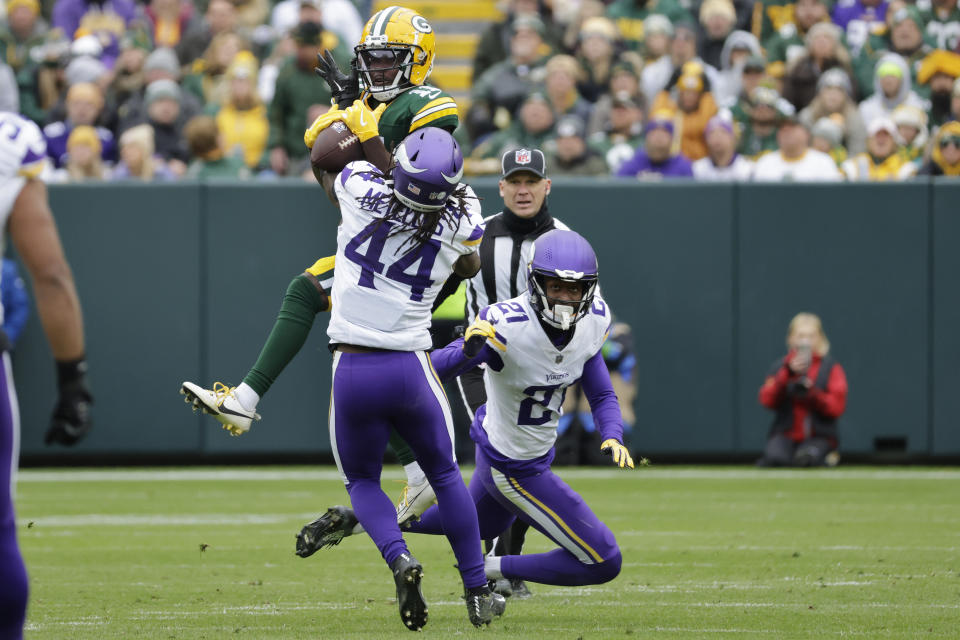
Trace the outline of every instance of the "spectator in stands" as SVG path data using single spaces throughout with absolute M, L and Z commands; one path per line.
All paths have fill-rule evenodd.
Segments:
M 605 17 L 594 17 L 584 22 L 579 37 L 579 44 L 577 50 L 577 59 L 580 66 L 578 89 L 583 98 L 594 104 L 606 92 L 617 59 L 619 34 L 612 22 Z
M 794 6 L 793 20 L 783 25 L 765 44 L 767 52 L 767 59 L 772 63 L 781 63 L 785 65 L 802 56 L 806 53 L 805 39 L 811 27 L 820 22 L 830 22 L 830 10 L 831 0 L 798 0 Z
M 248 31 L 251 31 L 265 23 L 269 14 L 271 4 L 269 0 L 232 0 L 237 8 L 238 28 Z
M 276 3 L 271 13 L 270 24 L 276 34 L 280 35 L 288 33 L 299 23 L 305 21 L 313 21 L 322 25 L 325 29 L 335 33 L 341 42 L 350 49 L 360 41 L 364 24 L 357 6 L 350 0 L 283 0 Z M 304 11 L 308 7 L 317 17 L 313 19 L 306 18 Z
M 312 105 L 329 106 L 331 96 L 326 83 L 318 80 L 314 71 L 317 52 L 323 50 L 323 31 L 314 23 L 307 22 L 299 24 L 294 33 L 297 49 L 295 55 L 286 61 L 277 78 L 275 92 L 269 110 L 269 121 L 270 133 L 268 143 L 270 151 L 270 166 L 277 175 L 299 175 L 308 161 L 308 152 L 303 143 L 303 132 L 308 123 L 305 115 Z
M 615 174 L 622 163 L 632 157 L 637 149 L 643 142 L 643 110 L 627 92 L 621 92 L 609 97 L 610 106 L 606 119 L 598 124 L 598 129 L 589 134 L 588 141 L 589 145 L 604 157 L 610 172 Z
M 97 131 L 91 126 L 77 126 L 71 133 L 67 142 L 67 153 L 65 163 L 66 180 L 71 182 L 100 181 L 105 180 L 106 172 L 101 156 L 101 142 Z
M 474 149 L 472 156 L 476 158 L 499 158 L 507 151 L 518 148 L 542 148 L 546 140 L 553 135 L 556 116 L 549 101 L 542 93 L 536 92 L 529 95 L 522 105 L 517 117 L 507 128 L 488 137 Z
M 853 55 L 857 55 L 866 42 L 868 34 L 883 27 L 888 4 L 887 0 L 855 0 L 848 3 L 838 3 L 833 12 L 833 22 L 839 26 L 845 32 L 847 44 Z
M 607 8 L 607 16 L 614 21 L 618 28 L 626 45 L 633 50 L 640 50 L 643 44 L 645 33 L 644 20 L 653 14 L 659 14 L 664 16 L 675 25 L 681 22 L 692 24 L 694 19 L 678 0 L 616 0 Z M 658 87 L 654 92 L 647 95 L 653 95 L 663 87 Z
M 960 122 L 952 121 L 942 126 L 934 138 L 930 160 L 917 172 L 922 175 L 960 177 Z
M 559 30 L 554 24 L 547 3 L 540 0 L 510 0 L 504 20 L 489 25 L 481 35 L 474 57 L 472 77 L 475 83 L 489 69 L 515 55 L 513 42 L 517 28 L 516 19 L 521 16 L 537 17 L 540 25 L 537 29 L 540 36 L 536 51 L 531 61 L 546 57 L 555 46 L 559 45 L 561 39 Z
M 951 108 L 952 93 L 954 85 L 960 75 L 960 54 L 941 50 L 936 50 L 925 57 L 917 74 L 917 84 L 928 86 L 929 90 L 930 109 L 928 113 L 930 126 L 935 128 L 954 118 Z
M 119 153 L 120 160 L 111 173 L 111 180 L 167 181 L 175 179 L 175 175 L 161 162 L 154 157 L 154 132 L 150 124 L 141 124 L 127 130 L 120 136 Z
M 1 60 L 0 62 L 0 111 L 8 111 L 14 113 L 19 112 L 19 90 L 13 70 Z
M 30 58 L 30 51 L 43 43 L 48 26 L 40 16 L 40 5 L 39 0 L 8 0 L 6 4 L 7 15 L 5 22 L 0 21 L 0 62 L 6 62 L 16 75 L 26 69 L 34 63 Z
M 225 153 L 223 140 L 215 119 L 206 115 L 193 118 L 186 125 L 184 133 L 192 160 L 186 172 L 186 177 L 194 179 L 221 178 L 239 178 L 244 179 L 250 177 L 250 172 L 241 157 Z
M 720 56 L 718 80 L 718 85 L 713 88 L 714 99 L 719 106 L 731 107 L 737 100 L 743 88 L 743 75 L 746 63 L 750 58 L 762 56 L 762 50 L 759 43 L 754 35 L 745 31 L 733 31 L 726 40 Z M 764 65 L 760 64 L 760 71 L 764 71 Z
M 593 105 L 582 97 L 577 88 L 577 84 L 581 77 L 581 67 L 573 57 L 563 54 L 559 54 L 550 58 L 545 67 L 546 75 L 544 86 L 546 95 L 556 115 L 575 115 L 585 122 L 589 120 Z
M 599 132 L 607 131 L 608 127 L 614 96 L 626 96 L 642 110 L 647 103 L 640 89 L 639 73 L 636 66 L 627 59 L 616 62 L 611 72 L 610 81 L 606 90 L 594 105 L 587 127 L 588 138 Z M 626 55 L 633 56 L 632 52 Z
M 926 24 L 925 33 L 927 39 L 932 41 L 937 49 L 952 50 L 957 50 L 960 45 L 960 5 L 954 0 L 930 0 L 927 8 L 921 10 L 921 16 Z
M 708 122 L 717 112 L 717 107 L 705 77 L 704 70 L 700 63 L 691 61 L 684 64 L 674 85 L 668 90 L 661 92 L 654 101 L 651 110 L 668 110 L 677 113 L 676 121 L 679 127 L 679 147 L 684 156 L 692 161 L 705 157 L 707 152 L 704 140 L 704 132 Z
M 645 66 L 642 72 L 642 83 L 644 94 L 650 100 L 666 88 L 686 62 L 698 62 L 703 66 L 710 88 L 718 84 L 718 73 L 715 68 L 705 63 L 696 56 L 697 49 L 696 28 L 692 22 L 675 24 L 674 36 L 671 41 L 669 54 L 662 56 L 654 62 Z
M 234 33 L 237 28 L 237 15 L 235 5 L 229 0 L 210 0 L 205 13 L 203 20 L 194 22 L 176 45 L 176 52 L 181 65 L 189 65 L 202 56 L 209 46 L 215 36 L 224 33 Z
M 914 106 L 902 105 L 893 110 L 893 120 L 897 128 L 901 144 L 900 151 L 906 159 L 914 163 L 918 169 L 922 164 L 927 143 L 929 139 L 926 113 Z
M 144 11 L 148 26 L 155 46 L 172 48 L 177 47 L 186 31 L 197 27 L 200 21 L 195 17 L 193 5 L 189 2 L 183 2 L 179 0 L 150 0 Z
M 558 51 L 576 52 L 581 42 L 581 35 L 584 27 L 591 19 L 605 16 L 606 8 L 602 1 L 596 0 L 584 0 L 575 7 L 571 7 L 562 12 L 568 14 L 557 21 L 562 25 L 563 34 L 559 46 L 554 48 Z M 614 40 L 620 43 L 619 48 L 623 48 L 619 33 L 614 24 Z
M 3 310 L 3 320 L 2 329 L 10 344 L 10 348 L 14 349 L 30 314 L 30 298 L 25 284 L 19 272 L 16 261 L 5 256 L 2 260 L 2 275 L 0 275 L 0 300 Z
M 121 113 L 128 113 L 123 108 L 133 95 L 141 95 L 144 87 L 144 67 L 150 48 L 149 43 L 144 39 L 137 39 L 128 34 L 122 41 L 119 55 L 115 63 L 113 76 L 106 92 L 106 102 L 116 107 L 117 129 L 122 118 Z
M 868 95 L 875 89 L 872 77 L 877 65 L 890 53 L 900 55 L 905 62 L 905 68 L 909 75 L 910 84 L 916 87 L 916 71 L 924 57 L 931 51 L 931 47 L 924 42 L 923 29 L 923 20 L 917 8 L 911 5 L 906 5 L 891 14 L 889 21 L 890 27 L 887 33 L 876 41 L 872 40 L 861 51 L 855 63 L 856 75 L 861 95 Z M 923 92 L 918 87 L 917 92 L 924 98 Z
M 644 35 L 640 52 L 646 65 L 662 57 L 669 54 L 671 43 L 675 33 L 672 22 L 666 16 L 659 14 L 650 14 L 643 22 Z
M 900 181 L 914 176 L 918 168 L 907 157 L 898 151 L 898 135 L 897 128 L 893 120 L 885 116 L 880 116 L 869 124 L 868 130 L 867 151 L 851 157 L 842 164 L 841 169 L 847 179 L 853 181 Z
M 216 122 L 222 141 L 222 145 L 230 157 L 240 157 L 251 170 L 261 164 L 268 139 L 269 127 L 266 108 L 262 103 L 256 91 L 258 66 L 256 58 L 250 53 L 245 51 L 238 54 L 228 69 L 229 93 L 226 101 L 216 114 Z
M 721 55 L 728 37 L 733 32 L 737 22 L 736 12 L 732 0 L 704 0 L 700 6 L 699 15 L 698 56 L 706 63 L 716 68 L 721 68 Z
M 903 104 L 914 106 L 927 111 L 927 103 L 918 96 L 912 89 L 911 76 L 905 60 L 900 55 L 889 53 L 884 55 L 878 60 L 874 76 L 874 94 L 859 104 L 859 111 L 864 122 L 870 122 L 879 116 L 891 117 L 895 108 Z
M 104 48 L 99 58 L 108 68 L 112 68 L 114 62 L 119 53 L 120 41 L 127 29 L 138 15 L 137 7 L 133 0 L 56 0 L 52 12 L 52 26 L 61 30 L 68 40 L 74 40 L 85 35 L 94 35 Z
M 951 112 L 953 120 L 960 120 L 960 78 L 958 78 L 954 84 L 951 95 Z
M 693 177 L 691 161 L 681 154 L 672 152 L 674 145 L 674 113 L 667 111 L 654 111 L 645 128 L 645 141 L 643 146 L 637 148 L 634 156 L 622 164 L 616 174 L 619 177 L 626 177 L 647 180 L 666 178 Z
M 495 130 L 505 128 L 510 119 L 514 117 L 525 97 L 545 79 L 543 50 L 545 26 L 537 16 L 522 14 L 513 19 L 512 26 L 512 35 L 509 46 L 510 53 L 509 57 L 487 68 L 474 82 L 471 92 L 471 106 L 466 118 L 466 124 L 474 141 L 479 140 L 483 136 Z
M 729 112 L 724 111 L 711 118 L 705 130 L 705 140 L 708 152 L 707 156 L 694 162 L 692 168 L 694 178 L 707 181 L 750 181 L 753 171 L 753 163 L 736 152 L 737 143 L 733 119 Z
M 823 73 L 817 83 L 817 95 L 813 100 L 799 115 L 801 121 L 810 129 L 822 118 L 836 116 L 834 120 L 842 125 L 842 139 L 851 156 L 861 153 L 866 149 L 866 128 L 852 96 L 852 86 L 850 77 L 842 69 L 834 68 Z
M 788 65 L 784 76 L 783 95 L 798 111 L 806 107 L 813 99 L 817 91 L 817 83 L 822 73 L 830 69 L 837 68 L 848 74 L 852 87 L 853 73 L 850 56 L 842 42 L 840 29 L 835 25 L 828 23 L 818 23 L 810 28 L 805 39 L 806 52 Z
M 764 86 L 758 86 L 752 91 L 748 113 L 749 119 L 743 126 L 738 147 L 738 152 L 750 159 L 756 160 L 766 152 L 778 150 L 777 135 L 777 125 L 781 118 L 792 113 L 793 107 L 780 96 L 774 89 Z
M 96 126 L 104 105 L 104 100 L 100 87 L 91 83 L 76 83 L 68 90 L 66 102 L 66 120 L 50 123 L 43 130 L 47 145 L 47 153 L 57 168 L 65 166 L 68 150 L 68 139 L 75 128 L 81 126 L 95 127 L 95 132 L 100 141 L 100 149 L 104 160 L 111 161 L 115 158 L 115 143 L 113 134 L 107 128 Z
M 226 70 L 239 52 L 248 49 L 247 42 L 240 36 L 232 32 L 226 32 L 213 37 L 209 46 L 203 57 L 195 61 L 191 66 L 190 71 L 183 79 L 182 84 L 185 92 L 191 93 L 203 104 L 219 103 L 223 100 L 227 92 Z
M 145 103 L 145 95 L 147 86 L 159 80 L 167 80 L 177 84 L 182 76 L 178 59 L 174 51 L 168 48 L 159 48 L 149 53 L 143 64 L 142 83 L 138 91 L 132 94 L 118 109 L 119 129 L 121 133 L 132 126 L 142 124 L 147 118 L 147 107 Z M 200 97 L 188 91 L 180 91 L 180 108 L 181 118 L 183 123 L 201 112 L 203 108 Z M 132 80 L 131 85 L 136 83 Z
M 822 117 L 815 122 L 811 130 L 811 148 L 830 155 L 839 168 L 848 156 L 847 148 L 843 146 L 843 138 L 844 132 L 838 116 Z
M 184 123 L 180 107 L 181 91 L 178 85 L 171 80 L 161 79 L 153 82 L 146 87 L 145 104 L 147 111 L 147 122 L 154 131 L 155 154 L 175 176 L 180 177 L 186 172 L 186 162 L 190 159 L 182 133 Z
M 582 119 L 574 115 L 567 115 L 557 121 L 555 138 L 545 144 L 546 165 L 551 167 L 552 175 L 596 176 L 609 174 L 609 169 L 602 155 L 588 146 L 585 137 L 585 125 Z
M 835 466 L 839 460 L 837 422 L 845 411 L 848 386 L 843 368 L 829 355 L 830 345 L 818 316 L 808 313 L 801 313 L 793 318 L 789 326 L 787 341 L 788 354 L 776 361 L 759 392 L 759 401 L 765 407 L 774 411 L 775 415 L 762 458 L 756 462 L 758 466 Z
M 795 115 L 786 114 L 781 118 L 777 134 L 778 150 L 764 155 L 757 161 L 754 173 L 754 181 L 786 181 L 795 182 L 818 181 L 840 181 L 841 175 L 836 164 L 830 156 L 809 147 L 810 134 Z
M 740 89 L 738 93 L 730 104 L 720 105 L 730 109 L 735 122 L 742 126 L 750 120 L 750 115 L 753 105 L 751 97 L 755 89 L 759 86 L 766 76 L 766 63 L 763 56 L 749 56 L 743 64 L 740 76 Z

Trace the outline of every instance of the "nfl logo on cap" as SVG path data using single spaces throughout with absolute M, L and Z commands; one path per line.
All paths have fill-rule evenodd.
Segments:
M 522 165 L 525 164 L 529 164 L 531 160 L 531 154 L 530 150 L 524 149 L 520 149 L 515 152 L 515 162 Z

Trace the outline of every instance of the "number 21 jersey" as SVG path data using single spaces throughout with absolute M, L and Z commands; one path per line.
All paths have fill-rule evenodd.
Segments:
M 356 161 L 348 164 L 335 180 L 335 188 L 341 209 L 342 221 L 338 231 L 338 245 L 332 297 L 333 303 L 328 333 L 331 343 L 341 343 L 400 351 L 426 350 L 433 346 L 429 332 L 432 304 L 459 257 L 473 252 L 482 240 L 483 224 L 479 201 L 471 188 L 466 188 L 466 212 L 461 215 L 453 198 L 447 199 L 447 211 L 453 215 L 453 222 L 440 222 L 425 245 L 417 250 L 411 239 L 422 214 L 405 209 L 407 225 L 395 220 L 383 220 L 394 204 L 392 189 L 383 173 L 367 161 Z

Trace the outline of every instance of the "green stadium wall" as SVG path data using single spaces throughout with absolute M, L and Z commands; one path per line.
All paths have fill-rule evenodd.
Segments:
M 778 185 L 634 184 L 605 180 L 557 180 L 549 200 L 552 212 L 591 240 L 600 258 L 602 291 L 618 317 L 633 326 L 638 362 L 637 426 L 631 441 L 637 451 L 674 457 L 742 457 L 761 450 L 771 415 L 757 404 L 757 392 L 773 360 L 783 354 L 786 324 L 800 310 L 819 314 L 850 383 L 849 407 L 840 424 L 841 450 L 854 455 L 960 456 L 960 329 L 960 250 L 960 184 L 942 181 L 895 185 Z M 266 455 L 329 459 L 327 423 L 331 363 L 321 314 L 307 344 L 258 407 L 264 418 L 243 438 L 231 438 L 209 417 L 191 414 L 178 392 L 181 380 L 238 382 L 253 362 L 269 330 L 289 280 L 319 257 L 333 253 L 338 213 L 317 186 L 295 183 L 215 183 L 168 185 L 53 186 L 49 195 L 84 306 L 91 383 L 96 400 L 94 432 L 73 450 L 48 448 L 41 442 L 55 395 L 54 368 L 34 310 L 13 357 L 20 400 L 23 459 L 47 461 L 156 456 L 174 461 Z M 501 209 L 495 180 L 475 181 L 488 215 Z

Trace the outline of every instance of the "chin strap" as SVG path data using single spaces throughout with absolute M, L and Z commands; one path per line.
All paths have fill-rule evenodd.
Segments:
M 553 313 L 555 320 L 559 315 L 560 328 L 565 331 L 570 328 L 572 319 L 574 315 L 574 308 L 569 305 L 558 305 L 554 305 Z

